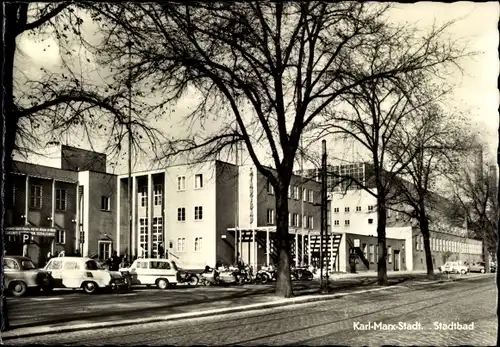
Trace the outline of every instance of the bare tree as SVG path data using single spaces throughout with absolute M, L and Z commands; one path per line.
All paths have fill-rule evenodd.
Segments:
M 187 89 L 196 90 L 197 109 L 186 116 L 186 123 L 204 123 L 216 120 L 219 126 L 214 132 L 197 132 L 188 138 L 172 139 L 164 149 L 166 156 L 195 151 L 197 158 L 208 158 L 242 141 L 257 169 L 270 181 L 276 193 L 277 229 L 279 256 L 279 273 L 275 293 L 288 298 L 293 295 L 290 274 L 290 254 L 288 232 L 288 204 L 287 193 L 301 136 L 305 128 L 347 92 L 368 84 L 380 83 L 389 78 L 396 80 L 411 71 L 424 70 L 434 73 L 444 62 L 453 62 L 464 53 L 452 43 L 444 43 L 439 40 L 443 28 L 435 28 L 425 35 L 417 37 L 412 29 L 388 25 L 384 18 L 389 6 L 348 2 L 331 4 L 323 2 L 277 3 L 260 2 L 203 4 L 199 2 L 184 4 L 167 2 L 159 4 L 130 4 L 94 5 L 102 18 L 103 45 L 97 48 L 103 55 L 102 64 L 111 64 L 122 59 L 127 41 L 134 41 L 133 56 L 134 83 L 140 83 L 162 99 L 157 106 L 160 110 L 182 96 Z M 266 155 L 262 155 L 260 149 L 267 149 L 276 172 L 266 169 Z M 117 75 L 122 74 L 129 66 L 116 66 Z
M 429 223 L 438 218 L 443 219 L 443 198 L 439 195 L 438 188 L 446 178 L 446 174 L 453 168 L 457 158 L 468 150 L 470 141 L 464 126 L 465 122 L 464 118 L 457 115 L 445 114 L 437 104 L 433 103 L 423 109 L 407 121 L 402 131 L 407 139 L 412 139 L 410 145 L 411 149 L 407 151 L 406 146 L 401 147 L 399 140 L 390 149 L 393 157 L 410 158 L 409 163 L 401 173 L 402 178 L 392 181 L 395 193 L 390 202 L 390 208 L 417 220 L 423 237 L 426 258 L 427 274 L 432 276 L 434 272 L 430 244 Z M 401 209 L 400 206 L 408 206 L 412 209 Z

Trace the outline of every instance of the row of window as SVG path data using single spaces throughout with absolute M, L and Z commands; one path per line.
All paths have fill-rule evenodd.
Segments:
M 339 227 L 340 225 L 340 221 L 338 220 L 334 220 L 334 226 Z M 345 220 L 344 222 L 344 226 L 348 227 L 349 225 L 350 227 L 350 220 Z M 375 221 L 371 218 L 368 219 L 368 224 L 373 224 L 373 221 Z
M 194 220 L 202 220 L 203 218 L 203 207 L 201 206 L 195 206 L 194 209 Z M 184 207 L 179 207 L 177 210 L 177 221 L 185 221 L 186 219 L 186 208 Z
M 153 201 L 155 206 L 161 206 L 162 204 L 163 184 L 154 184 L 153 189 Z M 140 186 L 139 189 L 140 201 L 140 205 L 143 207 L 147 206 L 148 194 L 148 186 Z M 194 177 L 194 185 L 195 189 L 200 189 L 204 187 L 203 174 L 196 174 Z M 186 190 L 186 176 L 177 176 L 177 191 L 182 191 Z
M 288 189 L 288 198 L 298 200 L 302 199 L 302 201 L 307 202 L 314 203 L 315 200 L 314 197 L 315 192 L 312 190 L 306 188 L 302 188 L 302 193 L 299 186 L 295 186 L 291 185 Z M 267 190 L 268 194 L 273 195 L 274 195 L 274 189 L 271 183 L 268 180 L 267 185 Z
M 370 212 L 375 210 L 375 206 L 373 205 L 368 205 L 367 211 L 368 210 Z M 338 213 L 340 212 L 340 208 L 338 207 L 334 207 L 333 211 L 334 213 Z M 362 212 L 362 207 L 360 206 L 356 206 L 356 212 Z M 345 207 L 344 210 L 346 212 L 350 212 L 350 208 L 349 207 Z
M 194 187 L 195 189 L 199 189 L 203 188 L 204 183 L 202 174 L 196 174 L 194 177 Z M 186 188 L 186 177 L 184 176 L 178 176 L 177 179 L 177 190 L 180 191 L 184 191 Z
M 432 238 L 429 239 L 431 251 L 440 251 L 445 252 L 447 251 L 456 253 L 460 252 L 470 254 L 482 254 L 482 249 L 481 245 L 473 244 L 451 240 L 447 240 L 436 238 Z M 417 251 L 424 251 L 423 236 L 421 235 L 416 238 L 416 247 L 415 247 Z
M 367 244 L 363 244 L 362 246 L 364 257 L 369 260 L 370 263 L 374 263 L 377 262 L 378 264 L 378 248 L 376 245 L 372 244 L 369 245 L 369 254 L 368 252 L 368 248 Z M 387 249 L 387 259 L 389 264 L 392 264 L 392 246 L 388 246 Z
M 199 252 L 202 251 L 203 239 L 202 237 L 195 237 L 193 246 L 194 245 L 193 249 L 195 252 Z M 178 238 L 177 241 L 177 252 L 179 252 L 181 253 L 186 251 L 186 238 Z
M 289 226 L 300 227 L 308 228 L 309 229 L 313 229 L 314 227 L 314 220 L 313 216 L 311 216 L 303 215 L 301 220 L 299 213 L 289 213 Z M 275 210 L 271 209 L 267 209 L 267 224 L 270 225 L 275 225 L 276 221 L 275 218 Z

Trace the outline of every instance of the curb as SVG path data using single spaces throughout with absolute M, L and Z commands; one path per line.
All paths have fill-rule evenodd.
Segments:
M 47 326 L 38 328 L 36 332 L 15 333 L 15 330 L 2 332 L 1 340 L 8 340 L 54 334 L 104 328 L 126 326 L 136 324 L 141 324 L 177 321 L 186 319 L 201 318 L 217 315 L 251 311 L 316 302 L 326 301 L 350 295 L 387 290 L 393 288 L 407 288 L 403 285 L 391 285 L 393 286 L 380 287 L 349 292 L 331 294 L 315 295 L 282 299 L 266 303 L 259 303 L 220 309 L 215 309 L 197 312 L 191 312 L 147 318 L 132 319 L 115 322 L 106 322 L 82 324 L 64 327 L 53 327 Z M 476 278 L 481 276 L 468 277 L 453 279 L 444 279 L 425 282 L 416 282 L 417 285 L 441 283 L 450 283 L 459 280 L 466 280 Z

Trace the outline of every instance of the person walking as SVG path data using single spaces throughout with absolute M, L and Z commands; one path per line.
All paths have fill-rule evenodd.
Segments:
M 158 248 L 158 257 L 160 258 L 164 258 L 164 248 L 161 241 L 160 243 L 159 241 Z
M 117 251 L 113 251 L 113 253 L 110 259 L 109 260 L 110 266 L 110 270 L 113 271 L 119 271 L 119 269 L 121 261 L 120 257 L 117 255 Z

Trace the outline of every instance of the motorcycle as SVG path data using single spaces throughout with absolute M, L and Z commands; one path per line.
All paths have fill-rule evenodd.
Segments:
M 238 279 L 235 272 L 229 269 L 223 269 L 219 270 L 211 268 L 208 266 L 206 266 L 204 271 L 200 274 L 199 279 L 199 283 L 206 286 L 224 284 L 233 284 L 238 283 Z
M 306 280 L 310 281 L 313 280 L 313 273 L 306 267 L 292 267 L 291 270 L 292 279 L 299 280 Z
M 239 271 L 235 271 L 235 274 L 237 279 L 237 283 L 241 285 L 249 283 L 256 283 L 256 279 L 253 275 L 253 270 L 250 266 L 246 266 Z
M 277 276 L 277 272 L 275 268 L 271 266 L 267 267 L 263 267 L 257 272 L 256 277 L 256 282 L 259 282 L 263 284 L 267 283 L 267 282 L 276 280 Z
M 180 284 L 186 284 L 189 286 L 197 286 L 200 280 L 198 276 L 194 273 L 188 271 L 182 270 L 179 269 L 177 273 L 177 282 Z

